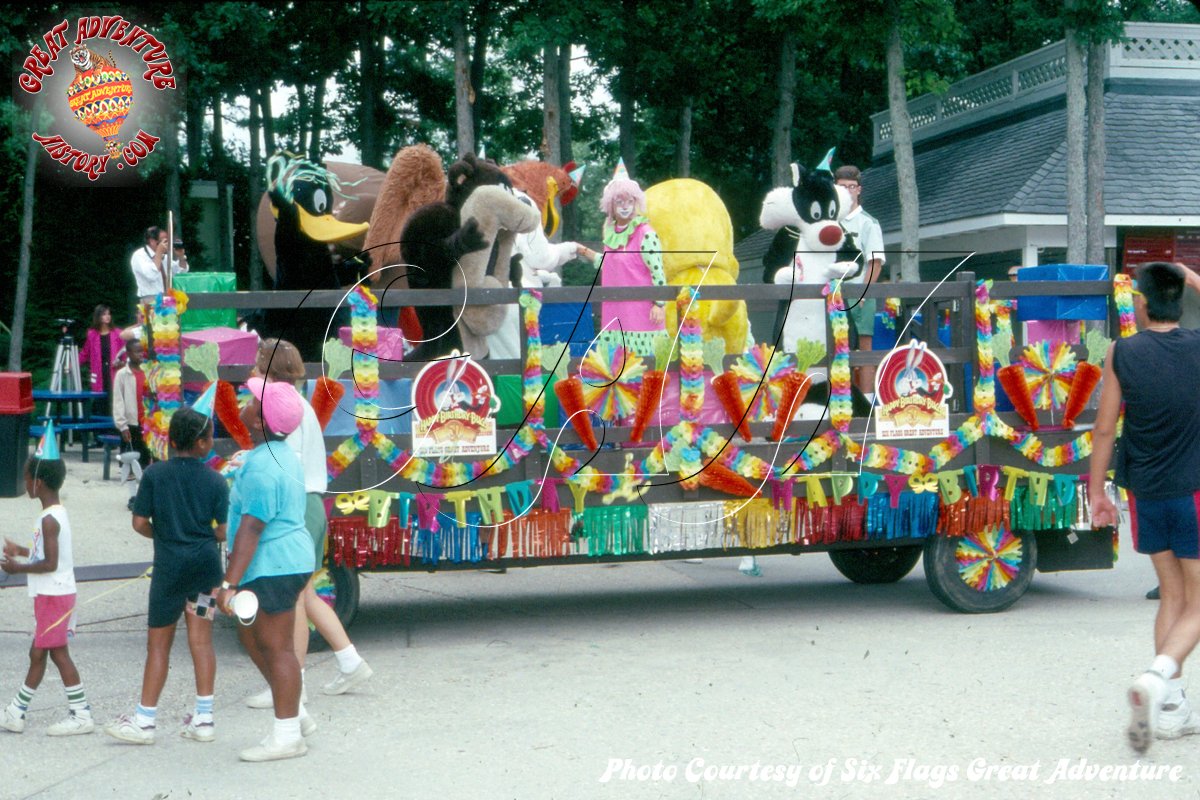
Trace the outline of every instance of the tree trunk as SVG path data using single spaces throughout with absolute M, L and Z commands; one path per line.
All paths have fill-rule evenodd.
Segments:
M 173 213 L 177 232 L 182 230 L 180 161 L 178 156 L 179 146 L 179 126 L 174 106 L 170 105 L 167 109 L 164 128 L 163 144 L 167 171 L 165 185 L 165 197 L 167 209 Z
M 471 85 L 466 26 L 461 16 L 456 16 L 453 22 L 453 44 L 455 68 L 456 144 L 458 157 L 475 152 L 474 126 L 472 105 L 474 99 Z
M 219 244 L 218 251 L 219 261 L 217 266 L 219 271 L 229 272 L 233 271 L 230 198 L 226 190 L 225 154 L 223 148 L 223 124 L 222 99 L 218 93 L 212 100 L 213 120 L 211 140 L 211 146 L 213 154 L 213 170 L 218 196 L 218 226 Z
M 258 100 L 262 124 L 262 129 L 264 141 L 264 153 L 268 156 L 274 155 L 276 149 L 273 112 L 271 106 L 270 85 L 266 85 L 258 87 Z
M 1074 264 L 1084 263 L 1086 254 L 1086 205 L 1085 124 L 1086 106 L 1085 83 L 1085 54 L 1078 32 L 1072 28 L 1067 28 L 1065 37 L 1066 53 L 1066 108 L 1067 122 L 1066 135 L 1067 153 L 1065 166 L 1067 205 L 1067 262 Z M 1074 5 L 1068 1 L 1068 8 Z
M 190 81 L 185 91 L 185 121 L 186 149 L 189 173 L 194 176 L 199 174 L 202 158 L 202 142 L 204 117 L 206 110 L 204 100 L 192 86 Z
M 544 118 L 541 152 L 544 159 L 551 164 L 562 165 L 561 134 L 562 130 L 559 83 L 559 61 L 557 47 L 548 43 L 543 50 L 543 72 Z
M 474 5 L 475 20 L 473 44 L 469 75 L 470 83 L 470 100 L 472 107 L 473 142 L 477 148 L 481 140 L 481 120 L 486 117 L 486 109 L 481 113 L 481 104 L 486 103 L 486 94 L 484 88 L 486 61 L 486 49 L 489 36 L 491 0 L 478 0 Z
M 615 98 L 619 105 L 619 153 L 630 177 L 636 179 L 635 107 L 634 98 L 636 94 L 634 85 L 635 76 L 631 67 L 622 66 L 617 78 Z
M 308 142 L 307 133 L 309 128 L 310 108 L 307 87 L 301 81 L 294 85 L 297 97 L 297 139 L 295 152 L 301 156 L 308 150 Z
M 1108 45 L 1102 42 L 1093 44 L 1089 47 L 1087 73 L 1087 200 L 1086 204 L 1087 232 L 1086 260 L 1090 264 L 1105 264 L 1105 211 L 1104 194 L 1106 151 L 1104 95 L 1104 83 Z
M 250 104 L 249 129 L 250 138 L 249 145 L 249 186 L 250 202 L 249 207 L 250 239 L 251 243 L 249 269 L 251 291 L 260 291 L 263 287 L 263 266 L 257 245 L 258 238 L 257 225 L 259 200 L 262 193 L 263 172 L 262 159 L 260 153 L 260 139 L 261 121 L 258 104 L 252 96 Z
M 795 109 L 796 57 L 795 37 L 791 29 L 786 27 L 781 45 L 779 70 L 777 83 L 778 89 L 778 103 L 773 135 L 772 160 L 772 186 L 791 186 L 792 179 L 790 167 L 792 123 Z
M 30 116 L 30 131 L 28 140 L 23 189 L 23 205 L 17 277 L 8 361 L 8 371 L 21 371 L 24 330 L 30 273 L 32 235 L 35 197 L 36 159 L 39 146 L 32 136 L 43 106 L 39 100 Z
M 360 147 L 363 165 L 378 168 L 382 161 L 382 145 L 379 138 L 376 104 L 379 100 L 378 61 L 377 34 L 370 25 L 364 24 L 360 42 L 361 76 L 361 105 L 359 111 L 360 135 Z
M 570 82 L 571 68 L 571 43 L 559 45 L 558 52 L 559 67 L 558 72 L 559 81 L 560 137 L 561 157 L 565 164 L 573 159 L 571 102 L 572 94 Z M 578 226 L 578 218 L 575 205 L 572 203 L 562 207 L 561 235 L 564 240 L 573 241 L 579 239 Z
M 682 178 L 690 177 L 690 155 L 692 139 L 693 97 L 689 96 L 684 99 L 684 104 L 680 111 L 680 121 L 679 134 L 677 142 L 676 163 L 677 177 Z
M 310 136 L 308 148 L 308 159 L 318 165 L 322 163 L 323 148 L 321 142 L 324 119 L 323 107 L 325 94 L 325 80 L 324 76 L 318 76 L 314 88 L 314 93 L 310 117 Z
M 889 111 L 892 128 L 893 151 L 896 169 L 901 210 L 901 281 L 916 282 L 920 281 L 919 260 L 919 201 L 913 150 L 911 121 L 907 109 L 903 44 L 901 34 L 901 20 L 898 2 L 894 2 L 886 55 Z

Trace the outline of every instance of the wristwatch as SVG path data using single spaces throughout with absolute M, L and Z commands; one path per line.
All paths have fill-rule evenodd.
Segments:
M 223 580 L 220 585 L 220 589 L 225 590 L 227 589 L 232 590 L 236 590 L 236 586 L 232 585 L 227 581 Z

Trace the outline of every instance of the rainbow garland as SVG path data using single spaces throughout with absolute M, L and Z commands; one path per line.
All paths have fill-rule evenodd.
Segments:
M 834 343 L 834 351 L 830 366 L 830 404 L 831 424 L 836 431 L 842 434 L 848 433 L 852 416 L 851 383 L 851 372 L 849 362 L 849 326 L 839 280 L 832 282 L 825 287 L 827 311 L 830 319 Z
M 164 460 L 168 458 L 170 420 L 176 410 L 182 406 L 181 349 L 179 316 L 187 309 L 187 295 L 179 290 L 171 290 L 157 295 L 151 327 L 154 342 L 155 364 L 147 373 L 147 389 L 155 398 L 151 413 L 146 418 L 145 442 L 156 460 Z
M 680 418 L 691 423 L 698 422 L 705 396 L 703 336 L 699 318 L 699 291 L 689 287 L 680 291 L 677 300 L 678 313 L 682 321 L 679 332 L 680 374 Z
M 975 317 L 977 330 L 977 366 L 979 377 L 975 383 L 973 396 L 976 413 L 988 414 L 994 411 L 996 400 L 994 376 L 994 358 L 991 346 L 992 334 L 990 292 L 990 281 L 979 280 L 976 285 Z
M 1114 277 L 1114 302 L 1118 313 L 1119 327 L 1121 337 L 1128 337 L 1137 333 L 1137 327 L 1134 310 L 1131 278 L 1128 274 L 1120 273 Z

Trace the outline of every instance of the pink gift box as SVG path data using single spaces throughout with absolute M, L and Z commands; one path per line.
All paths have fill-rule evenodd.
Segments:
M 379 358 L 396 361 L 403 361 L 404 351 L 404 339 L 401 329 L 377 326 L 378 340 L 376 354 Z M 342 343 L 348 347 L 352 347 L 352 329 L 348 327 L 339 327 L 339 337 Z
M 252 365 L 256 362 L 259 340 L 257 334 L 226 327 L 215 327 L 181 334 L 181 345 L 183 352 L 190 346 L 203 344 L 211 341 L 218 345 L 221 365 Z

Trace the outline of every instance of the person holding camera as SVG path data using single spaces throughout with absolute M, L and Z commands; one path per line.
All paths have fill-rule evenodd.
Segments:
M 170 653 L 179 617 L 184 614 L 196 683 L 195 711 L 184 718 L 182 737 L 204 743 L 214 740 L 213 703 L 216 664 L 212 641 L 213 593 L 223 578 L 218 543 L 226 539 L 226 522 L 230 494 L 225 480 L 203 461 L 212 448 L 213 428 L 211 419 L 191 408 L 180 408 L 172 417 L 168 431 L 173 453 L 168 461 L 154 464 L 145 471 L 133 507 L 132 526 L 137 533 L 154 541 L 154 558 L 149 597 L 147 653 L 140 700 L 134 715 L 123 715 L 105 729 L 108 736 L 130 744 L 153 744 L 155 737 L 157 704 L 168 674 Z
M 183 242 L 177 238 L 173 245 L 173 253 L 168 260 L 168 231 L 153 225 L 145 231 L 145 240 L 143 246 L 135 250 L 131 258 L 131 266 L 137 285 L 137 294 L 142 304 L 153 304 L 155 297 L 164 291 L 168 269 L 172 275 L 188 271 L 188 264 Z

